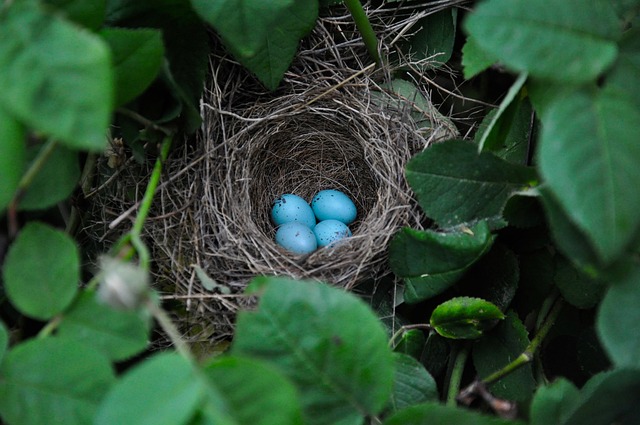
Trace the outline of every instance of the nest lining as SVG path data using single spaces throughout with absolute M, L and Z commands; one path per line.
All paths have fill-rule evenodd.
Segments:
M 411 210 L 410 199 L 403 176 L 403 166 L 416 147 L 406 131 L 401 130 L 402 123 L 381 108 L 363 105 L 361 93 L 357 95 L 344 91 L 295 113 L 274 115 L 278 118 L 266 119 L 238 137 L 231 136 L 226 141 L 231 145 L 222 156 L 212 155 L 212 173 L 202 178 L 211 183 L 205 186 L 205 199 L 210 199 L 202 213 L 208 215 L 214 237 L 204 239 L 206 256 L 219 265 L 214 272 L 219 280 L 241 282 L 256 274 L 275 274 L 303 278 L 314 278 L 349 288 L 384 265 L 384 253 L 389 239 L 399 226 L 407 223 Z M 353 236 L 334 247 L 326 247 L 306 256 L 292 255 L 273 242 L 274 229 L 268 217 L 272 201 L 284 193 L 295 193 L 309 201 L 316 192 L 328 188 L 338 188 L 353 198 L 359 211 L 358 219 L 352 226 Z M 216 152 L 216 138 L 206 138 L 205 145 Z M 282 98 L 272 107 L 282 108 Z M 300 95 L 288 99 L 300 103 Z

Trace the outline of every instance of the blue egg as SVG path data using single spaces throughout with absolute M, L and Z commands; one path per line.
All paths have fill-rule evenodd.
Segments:
M 316 220 L 313 211 L 308 203 L 302 197 L 292 194 L 284 194 L 274 201 L 271 212 L 271 219 L 276 226 L 292 222 L 298 222 L 303 224 L 312 229 L 316 226 Z
M 328 220 L 337 220 L 345 224 L 349 224 L 353 222 L 357 215 L 357 210 L 355 205 L 351 199 L 345 194 L 337 190 L 322 190 L 315 195 L 311 203 L 312 210 L 319 221 Z
M 319 247 L 327 246 L 342 239 L 352 236 L 352 233 L 348 226 L 342 222 L 337 220 L 330 219 L 328 220 L 324 220 L 318 223 L 313 231 Z
M 278 228 L 275 237 L 276 243 L 287 250 L 295 254 L 309 254 L 317 249 L 317 244 L 316 237 L 311 229 L 306 225 L 296 222 L 291 222 L 282 225 Z

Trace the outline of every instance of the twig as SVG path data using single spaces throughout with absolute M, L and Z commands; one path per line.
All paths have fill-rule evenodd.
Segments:
M 336 85 L 331 87 L 327 90 L 315 97 L 311 100 L 303 105 L 298 107 L 297 109 L 302 109 L 302 107 L 307 107 L 314 103 L 328 94 L 342 87 L 352 80 L 374 68 L 376 64 L 371 64 L 350 76 Z

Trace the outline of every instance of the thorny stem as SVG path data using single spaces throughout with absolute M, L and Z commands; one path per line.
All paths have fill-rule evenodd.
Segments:
M 456 406 L 456 401 L 460 388 L 462 377 L 467 359 L 470 349 L 470 345 L 466 344 L 459 348 L 455 358 L 449 381 L 446 404 L 450 406 Z
M 360 0 L 345 0 L 344 2 L 352 16 L 357 27 L 362 36 L 366 48 L 369 54 L 378 66 L 381 65 L 381 59 L 378 50 L 378 40 L 369 20 L 361 4 Z

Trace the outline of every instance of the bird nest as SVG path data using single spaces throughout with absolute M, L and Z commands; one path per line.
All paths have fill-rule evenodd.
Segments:
M 174 151 L 165 165 L 165 179 L 159 189 L 144 236 L 153 253 L 155 281 L 164 298 L 177 302 L 171 311 L 182 320 L 188 339 L 204 339 L 231 334 L 235 311 L 247 300 L 241 295 L 248 281 L 256 275 L 274 275 L 321 280 L 350 290 L 365 281 L 389 275 L 387 251 L 390 238 L 403 226 L 421 227 L 423 219 L 404 177 L 404 166 L 411 156 L 431 143 L 456 136 L 455 126 L 432 107 L 399 95 L 388 85 L 390 69 L 367 66 L 369 60 L 348 14 L 321 19 L 305 42 L 277 92 L 265 93 L 244 70 L 218 48 L 212 53 L 210 75 L 201 106 L 203 125 L 195 140 L 184 144 Z M 274 243 L 275 230 L 269 215 L 273 200 L 285 193 L 295 193 L 308 201 L 321 189 L 337 189 L 349 195 L 359 209 L 356 221 L 350 225 L 354 236 L 306 255 L 294 255 Z M 94 240 L 103 240 L 129 229 L 123 224 L 136 207 L 148 179 L 151 167 L 130 163 L 95 196 L 94 220 L 87 230 Z M 382 55 L 388 55 L 393 48 L 388 43 L 420 16 L 409 15 L 390 25 L 383 11 L 370 11 L 370 19 L 378 26 Z M 425 89 L 419 95 L 429 99 Z

